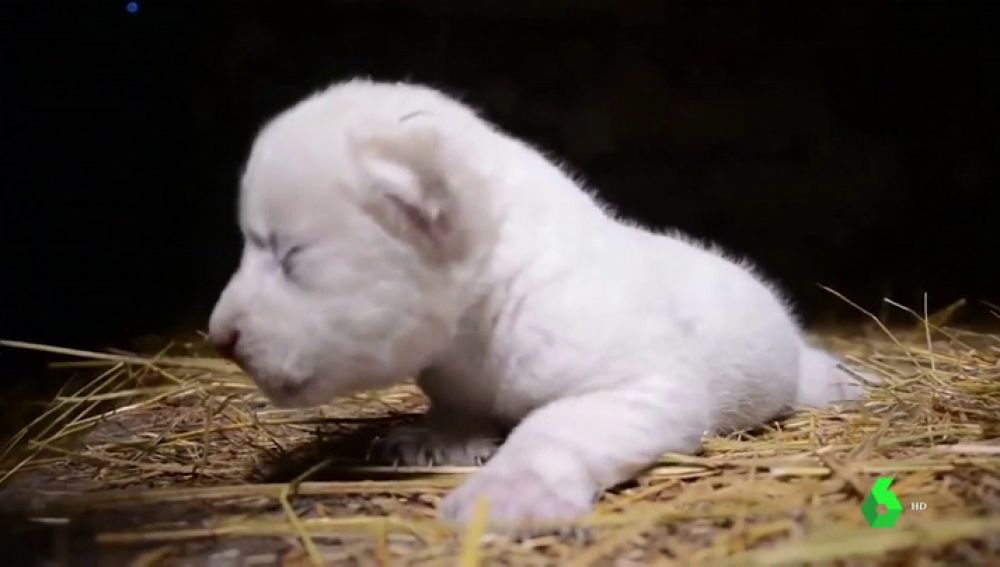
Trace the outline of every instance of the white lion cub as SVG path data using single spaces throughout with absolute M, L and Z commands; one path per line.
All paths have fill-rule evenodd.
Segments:
M 381 441 L 381 454 L 403 463 L 487 463 L 442 503 L 441 513 L 448 521 L 465 522 L 485 496 L 493 523 L 563 520 L 587 513 L 600 490 L 629 479 L 666 452 L 694 452 L 704 433 L 754 427 L 794 406 L 817 406 L 858 397 L 860 390 L 832 356 L 807 344 L 783 300 L 745 265 L 675 235 L 658 234 L 616 218 L 577 182 L 532 147 L 505 134 L 459 102 L 425 86 L 357 80 L 337 84 L 302 101 L 267 124 L 253 146 L 242 181 L 238 215 L 246 241 L 240 267 L 223 292 L 210 321 L 210 334 L 217 347 L 239 363 L 274 403 L 285 406 L 321 405 L 346 392 L 384 387 L 413 375 L 433 403 L 424 428 L 404 428 Z M 510 431 L 502 446 L 494 440 Z

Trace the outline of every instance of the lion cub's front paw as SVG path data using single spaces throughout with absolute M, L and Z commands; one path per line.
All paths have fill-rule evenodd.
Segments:
M 465 437 L 452 434 L 443 434 L 427 427 L 413 426 L 403 426 L 392 430 L 384 437 L 376 439 L 369 450 L 370 458 L 389 464 L 408 466 L 456 465 L 461 466 L 481 466 L 496 452 L 501 440 L 492 438 L 475 436 Z
M 593 505 L 596 489 L 588 483 L 567 479 L 557 480 L 546 475 L 546 471 L 538 470 L 529 465 L 509 459 L 495 460 L 471 477 L 442 501 L 440 512 L 442 519 L 449 523 L 463 524 L 472 519 L 481 500 L 485 499 L 488 505 L 488 517 L 491 525 L 502 527 L 517 528 L 524 524 L 548 523 L 574 520 L 588 513 Z

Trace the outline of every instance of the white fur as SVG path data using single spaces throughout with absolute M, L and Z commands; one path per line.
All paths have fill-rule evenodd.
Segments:
M 268 124 L 254 144 L 242 184 L 239 216 L 247 241 L 240 267 L 221 297 L 209 324 L 212 337 L 223 343 L 238 330 L 237 359 L 275 403 L 293 406 L 321 404 L 349 391 L 383 387 L 413 374 L 433 403 L 426 430 L 407 429 L 382 441 L 382 451 L 403 462 L 480 460 L 495 449 L 494 439 L 510 428 L 510 435 L 481 471 L 443 501 L 442 514 L 451 521 L 466 521 L 481 496 L 490 501 L 493 522 L 564 519 L 586 513 L 599 490 L 629 479 L 665 452 L 696 452 L 704 433 L 756 427 L 790 407 L 857 398 L 860 391 L 832 356 L 807 345 L 787 305 L 748 266 L 676 235 L 657 234 L 617 219 L 574 180 L 537 151 L 488 124 L 465 105 L 423 86 L 356 81 L 338 84 L 303 101 Z M 295 251 L 284 274 L 280 260 L 290 249 Z

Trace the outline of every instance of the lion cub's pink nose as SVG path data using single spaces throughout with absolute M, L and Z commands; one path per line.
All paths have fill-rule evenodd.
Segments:
M 235 360 L 236 356 L 236 350 L 239 340 L 239 331 L 235 329 L 214 335 L 211 338 L 214 348 L 224 357 L 231 360 Z

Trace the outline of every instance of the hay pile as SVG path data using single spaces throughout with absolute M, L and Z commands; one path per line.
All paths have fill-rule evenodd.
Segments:
M 0 462 L 7 500 L 30 511 L 30 522 L 52 531 L 64 558 L 89 563 L 128 558 L 138 565 L 371 564 L 615 564 L 779 564 L 813 562 L 920 564 L 936 562 L 975 564 L 1000 562 L 1000 336 L 949 328 L 932 318 L 920 317 L 920 325 L 892 332 L 878 325 L 870 335 L 851 339 L 824 337 L 829 346 L 884 377 L 863 407 L 801 413 L 759 431 L 705 440 L 705 452 L 697 456 L 669 455 L 636 482 L 607 493 L 593 515 L 577 523 L 579 529 L 517 537 L 483 533 L 478 525 L 458 534 L 435 522 L 435 504 L 470 468 L 396 468 L 367 463 L 364 450 L 373 436 L 422 412 L 424 401 L 412 385 L 356 396 L 313 411 L 287 411 L 269 407 L 246 377 L 228 362 L 201 354 L 197 343 L 176 345 L 154 356 L 93 353 L 9 342 L 8 347 L 33 348 L 84 359 L 61 363 L 91 378 L 66 388 L 42 416 L 6 445 Z M 873 529 L 861 515 L 860 504 L 878 476 L 890 476 L 904 511 L 894 528 Z

